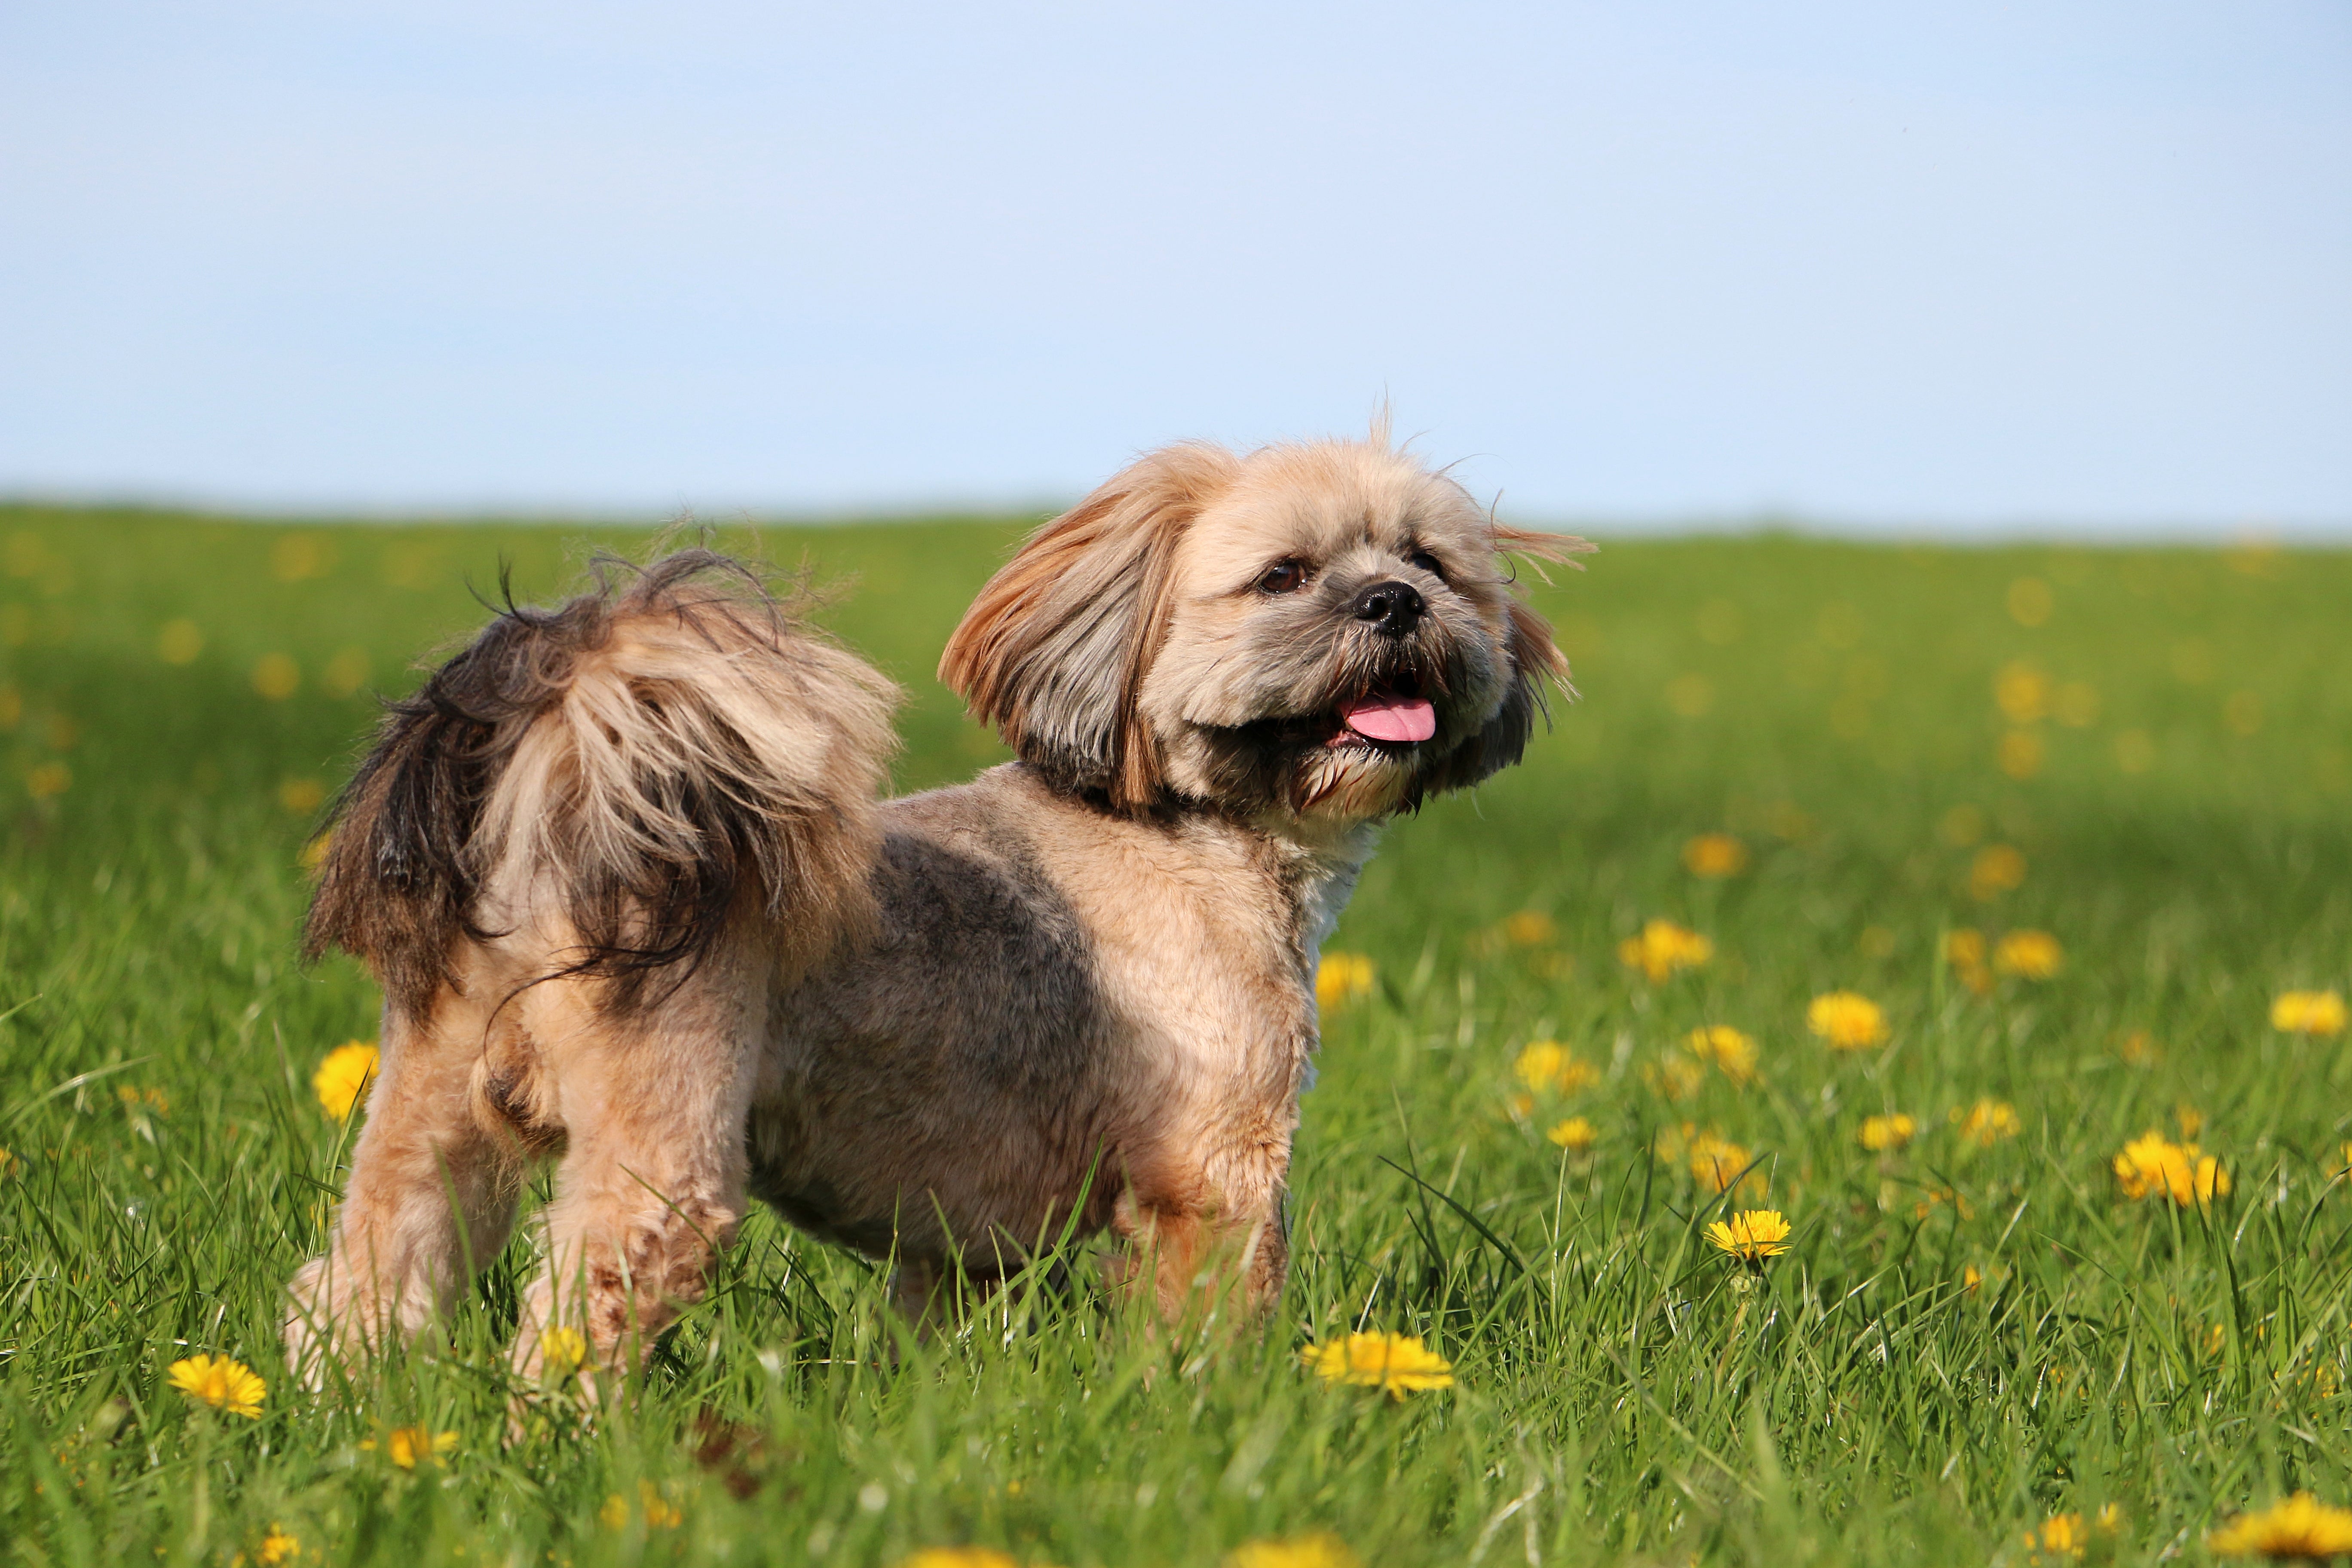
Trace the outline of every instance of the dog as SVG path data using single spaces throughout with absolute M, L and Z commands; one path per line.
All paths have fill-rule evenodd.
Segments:
M 513 605 L 385 714 L 372 749 L 333 805 L 304 946 L 357 954 L 383 984 L 382 1060 L 328 1249 L 291 1281 L 288 1354 L 306 1378 L 423 1329 L 506 1244 L 533 1163 L 557 1161 L 540 1268 L 522 1297 L 512 1367 L 536 1380 L 555 1346 L 621 1375 L 704 1285 L 753 1195 L 809 1234 L 895 1264 L 894 1300 L 919 1323 L 952 1279 L 985 1287 L 1057 1236 L 1117 1237 L 1110 1275 L 1173 1321 L 1213 1286 L 1265 1307 L 1285 1280 L 1286 1164 L 1318 1031 L 1318 957 L 1387 820 L 1514 763 L 1570 670 L 1545 622 L 1515 593 L 1512 556 L 1568 563 L 1584 542 L 1505 526 L 1376 429 L 1373 437 L 1233 451 L 1199 443 L 1149 453 L 1027 540 L 981 592 L 947 645 L 939 673 L 1016 756 L 965 784 L 882 801 L 896 689 L 722 555 L 689 548 L 634 569 L 605 562 L 593 589 L 551 610 Z

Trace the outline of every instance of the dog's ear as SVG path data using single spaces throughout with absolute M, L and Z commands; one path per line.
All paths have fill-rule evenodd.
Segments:
M 1163 777 L 1159 748 L 1139 710 L 1139 687 L 1165 634 L 1174 603 L 1176 551 L 1186 528 L 1203 505 L 1228 488 L 1239 465 L 1230 453 L 1213 446 L 1182 444 L 1142 458 L 1029 539 L 982 589 L 946 646 L 940 677 L 1024 760 L 1076 787 L 1102 790 L 1119 809 L 1137 810 L 1157 798 Z
M 1557 646 L 1548 621 L 1514 595 L 1507 600 L 1507 629 L 1504 643 L 1512 665 L 1511 680 L 1499 710 L 1487 724 L 1446 756 L 1427 785 L 1429 794 L 1467 787 L 1519 761 L 1538 713 L 1549 720 L 1545 687 L 1551 684 L 1571 700 L 1576 697 L 1568 660 Z M 1492 531 L 1498 553 L 1582 567 L 1571 558 L 1595 549 L 1589 542 L 1570 536 L 1543 533 L 1496 524 Z

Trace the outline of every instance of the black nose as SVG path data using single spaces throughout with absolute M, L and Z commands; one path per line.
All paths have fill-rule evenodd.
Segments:
M 1403 582 L 1391 580 L 1374 584 L 1364 591 L 1354 604 L 1355 617 L 1372 624 L 1379 630 L 1391 636 L 1402 636 L 1412 631 L 1424 612 L 1424 602 L 1416 588 Z

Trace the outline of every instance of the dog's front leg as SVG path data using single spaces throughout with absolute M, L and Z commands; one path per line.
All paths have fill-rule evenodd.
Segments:
M 638 1016 L 611 1016 L 585 985 L 569 988 L 577 1023 L 563 1048 L 556 1087 L 568 1141 L 557 1174 L 555 1197 L 544 1214 L 545 1263 L 523 1300 L 513 1365 L 525 1381 L 537 1382 L 581 1368 L 591 1380 L 599 1369 L 625 1373 L 683 1307 L 700 1300 L 719 1252 L 732 1241 L 745 1206 L 747 1124 L 754 1052 L 747 1009 L 720 975 L 698 975 L 684 994 Z
M 1125 1244 L 1125 1258 L 1113 1264 L 1113 1281 L 1139 1290 L 1148 1282 L 1160 1317 L 1171 1324 L 1232 1302 L 1252 1316 L 1270 1310 L 1286 1283 L 1289 1240 L 1282 1205 L 1288 1151 L 1286 1140 L 1276 1147 L 1259 1146 L 1244 1158 L 1217 1160 L 1213 1176 L 1205 1171 L 1179 1181 L 1148 1181 L 1130 1185 L 1115 1205 L 1111 1226 Z
M 299 1377 L 313 1387 L 323 1384 L 331 1359 L 352 1364 L 367 1353 L 415 1334 L 500 1252 L 512 1226 L 521 1180 L 519 1150 L 483 1129 L 471 1106 L 471 1055 L 480 1033 L 482 1007 L 451 993 L 444 993 L 428 1018 L 412 1019 L 387 1009 L 383 1024 L 380 1065 L 327 1253 L 305 1265 L 292 1280 L 285 1332 L 289 1361 Z

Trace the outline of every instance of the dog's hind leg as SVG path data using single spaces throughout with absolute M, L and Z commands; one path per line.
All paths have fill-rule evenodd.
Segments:
M 513 1360 L 517 1373 L 532 1384 L 559 1379 L 582 1359 L 589 1379 L 600 1369 L 625 1374 L 682 1308 L 700 1300 L 719 1254 L 732 1241 L 745 1206 L 746 1132 L 760 1012 L 766 1000 L 761 973 L 751 955 L 716 952 L 670 996 L 648 1009 L 614 1011 L 604 985 L 569 981 L 546 986 L 531 1028 L 554 1065 L 553 1091 L 568 1135 L 552 1202 L 543 1214 L 544 1263 L 524 1298 Z
M 331 1357 L 349 1364 L 420 1330 L 499 1254 L 512 1226 L 522 1173 L 518 1149 L 483 1125 L 473 1110 L 471 1066 L 478 1052 L 484 1007 L 479 1002 L 446 991 L 426 1019 L 407 1019 L 388 1007 L 383 1021 L 379 1070 L 327 1253 L 309 1262 L 293 1279 L 286 1335 L 289 1363 L 313 1387 L 325 1382 Z

